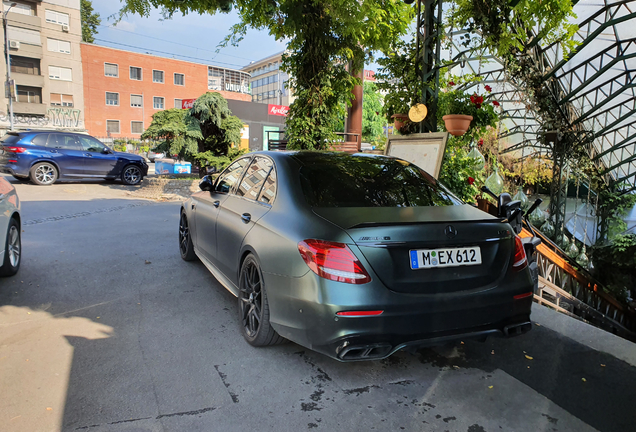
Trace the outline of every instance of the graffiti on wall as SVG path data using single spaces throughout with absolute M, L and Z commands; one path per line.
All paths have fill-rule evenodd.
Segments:
M 46 116 L 26 115 L 14 114 L 13 118 L 15 126 L 30 126 L 47 127 L 70 128 L 78 128 L 82 127 L 81 114 L 81 110 L 70 108 L 49 108 Z M 8 114 L 0 111 L 0 123 L 7 126 L 10 122 Z

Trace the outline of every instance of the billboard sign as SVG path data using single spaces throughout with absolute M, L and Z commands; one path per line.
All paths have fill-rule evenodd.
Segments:
M 182 109 L 190 109 L 192 108 L 194 103 L 197 100 L 195 99 L 183 99 L 182 102 Z
M 288 106 L 277 105 L 269 104 L 268 107 L 268 114 L 271 115 L 284 116 L 286 117 L 289 110 Z

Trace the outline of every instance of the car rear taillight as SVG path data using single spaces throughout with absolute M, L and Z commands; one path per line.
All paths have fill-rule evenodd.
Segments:
M 513 264 L 513 268 L 518 271 L 524 269 L 527 265 L 527 259 L 526 254 L 521 238 L 516 235 L 514 239 L 515 243 L 515 246 Z
M 360 262 L 355 256 L 346 244 L 312 239 L 308 239 L 298 243 L 298 248 L 302 257 L 311 270 L 319 276 L 329 280 L 354 284 L 362 284 L 370 282 L 371 278 Z
M 23 147 L 13 146 L 4 146 L 4 150 L 8 152 L 15 153 L 24 153 L 26 150 L 27 149 Z

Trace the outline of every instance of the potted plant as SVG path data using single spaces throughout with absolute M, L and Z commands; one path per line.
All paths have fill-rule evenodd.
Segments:
M 447 83 L 446 91 L 440 91 L 439 96 L 438 115 L 440 115 L 447 131 L 454 136 L 461 136 L 467 132 L 471 125 L 478 124 L 490 124 L 495 117 L 494 107 L 500 104 L 496 101 L 490 101 L 489 93 L 493 90 L 488 86 L 483 86 L 488 94 L 484 96 L 476 92 L 468 93 L 455 87 L 455 83 L 452 80 Z

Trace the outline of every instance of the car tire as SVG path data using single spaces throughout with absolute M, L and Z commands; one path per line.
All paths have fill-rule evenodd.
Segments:
M 188 222 L 187 217 L 183 210 L 181 213 L 179 228 L 179 246 L 181 258 L 185 261 L 192 261 L 197 258 L 194 249 Z
M 258 347 L 274 345 L 284 343 L 286 340 L 277 333 L 272 327 L 269 320 L 270 313 L 267 295 L 259 264 L 254 255 L 249 254 L 242 263 L 239 279 L 239 288 L 238 303 L 239 321 L 241 332 L 248 343 L 253 346 Z
M 46 186 L 54 184 L 58 178 L 58 172 L 56 167 L 52 164 L 48 162 L 41 162 L 32 166 L 30 173 L 30 180 L 34 183 L 38 185 L 46 185 Z
M 21 261 L 21 241 L 20 224 L 15 218 L 11 218 L 8 227 L 6 241 L 4 247 L 4 260 L 2 265 L 0 268 L 0 276 L 13 276 L 18 272 Z
M 121 174 L 121 179 L 124 184 L 129 185 L 138 185 L 143 179 L 141 168 L 133 164 L 128 164 L 130 165 L 125 166 Z

